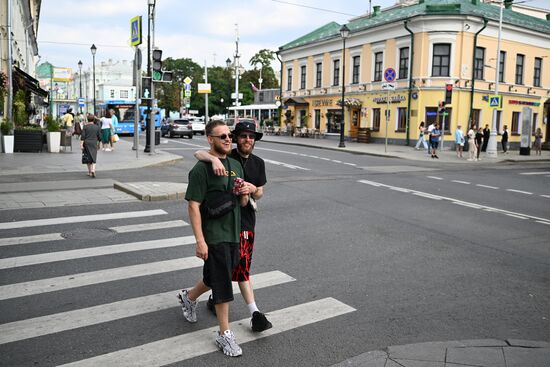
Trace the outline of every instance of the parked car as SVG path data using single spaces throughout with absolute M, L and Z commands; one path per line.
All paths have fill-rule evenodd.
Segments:
M 192 127 L 193 133 L 193 134 L 197 135 L 195 134 L 205 135 L 205 122 L 197 119 L 193 119 L 195 120 L 191 120 Z
M 190 139 L 194 138 L 193 137 L 193 130 L 192 125 L 189 120 L 185 119 L 177 119 L 169 121 L 166 125 L 161 125 L 161 135 L 163 136 L 167 135 L 171 138 L 178 136 L 182 137 L 186 136 Z

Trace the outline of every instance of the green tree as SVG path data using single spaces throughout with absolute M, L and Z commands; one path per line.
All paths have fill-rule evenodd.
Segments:
M 261 69 L 262 85 L 262 89 L 267 89 L 278 88 L 279 84 L 274 71 L 271 65 L 272 62 L 275 61 L 275 52 L 268 49 L 262 49 L 255 54 L 249 61 L 250 65 L 254 67 L 254 69 L 250 71 L 254 74 L 250 76 L 251 81 L 259 88 L 258 81 L 260 77 L 260 67 Z
M 203 69 L 191 59 L 187 58 L 176 59 L 168 58 L 162 61 L 166 70 L 173 71 L 173 81 L 170 83 L 159 83 L 155 84 L 157 93 L 159 107 L 167 110 L 168 111 L 179 111 L 179 109 L 182 104 L 181 97 L 181 93 L 183 86 L 183 81 L 186 77 L 190 77 L 192 80 L 192 95 L 190 100 L 192 108 L 198 105 L 201 98 L 197 92 L 197 83 L 203 82 Z

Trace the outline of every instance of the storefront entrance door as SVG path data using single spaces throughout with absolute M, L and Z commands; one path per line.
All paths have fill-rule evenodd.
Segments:
M 356 109 L 352 109 L 351 116 L 350 133 L 350 137 L 353 138 L 357 138 L 358 133 L 358 129 L 360 125 L 360 111 Z

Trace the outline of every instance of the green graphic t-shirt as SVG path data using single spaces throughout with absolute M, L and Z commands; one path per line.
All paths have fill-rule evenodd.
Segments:
M 217 176 L 214 174 L 210 163 L 198 161 L 189 173 L 189 181 L 185 197 L 189 201 L 195 201 L 201 203 L 216 191 L 226 191 L 229 179 L 229 190 L 233 189 L 233 182 L 236 177 L 244 178 L 243 172 L 240 163 L 230 157 L 220 160 L 228 172 L 230 176 Z M 240 239 L 240 226 L 241 216 L 239 201 L 237 197 L 237 204 L 234 210 L 230 213 L 220 218 L 214 219 L 202 219 L 202 228 L 206 243 L 211 244 L 226 242 L 239 243 Z

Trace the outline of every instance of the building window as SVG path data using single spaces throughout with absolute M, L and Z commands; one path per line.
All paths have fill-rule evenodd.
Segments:
M 520 112 L 514 112 L 512 113 L 511 128 L 511 134 L 514 135 L 519 135 L 519 128 L 520 116 Z
M 374 73 L 374 77 L 373 81 L 381 81 L 382 79 L 383 56 L 383 52 L 377 52 L 376 54 L 375 52 Z
M 407 108 L 403 107 L 401 107 L 397 109 L 398 114 L 397 129 L 396 131 L 400 132 L 404 132 L 406 128 Z
M 496 124 L 496 128 L 497 134 L 500 134 L 501 128 L 502 112 L 501 110 L 497 110 L 497 114 L 496 119 L 497 119 Z
M 469 129 L 469 127 L 478 127 L 480 126 L 480 122 L 481 110 L 479 109 L 473 109 L 472 112 L 472 117 L 471 126 L 467 127 L 468 131 Z
M 129 97 L 129 93 L 128 90 L 120 90 L 120 98 L 127 98 Z
M 305 89 L 306 87 L 306 66 L 304 65 L 305 66 L 301 66 L 300 71 L 300 89 Z
M 360 56 L 354 56 L 353 59 L 352 81 L 352 84 L 357 84 L 359 83 L 360 63 Z
M 316 88 L 320 88 L 322 85 L 322 63 L 317 63 L 316 66 Z
M 409 47 L 403 47 L 405 48 L 400 48 L 399 53 L 399 79 L 405 79 L 408 77 L 409 59 Z
M 264 92 L 259 92 L 258 95 L 258 101 L 260 102 L 264 102 Z
M 541 76 L 542 62 L 542 58 L 537 58 L 539 57 L 535 58 L 534 69 L 534 76 L 533 85 L 536 87 L 540 87 L 541 85 Z
M 318 130 L 320 129 L 321 114 L 321 110 L 319 109 L 315 109 L 314 111 L 315 113 L 314 128 Z
M 451 44 L 434 44 L 433 47 L 432 72 L 432 76 L 435 77 L 449 76 L 450 64 L 450 58 Z
M 337 86 L 341 83 L 339 83 L 340 63 L 340 60 L 334 60 L 333 63 L 333 86 Z
M 538 114 L 539 113 L 533 113 L 532 130 L 532 134 L 534 137 L 535 133 L 537 124 Z
M 515 83 L 518 84 L 522 85 L 523 83 L 523 76 L 524 60 L 525 56 L 520 54 L 518 54 L 516 60 L 516 68 L 515 79 Z
M 380 108 L 375 108 L 371 111 L 373 111 L 372 116 L 372 128 L 374 131 L 378 131 L 380 130 L 380 126 L 381 112 Z
M 475 78 L 479 80 L 483 80 L 484 78 L 484 67 L 485 59 L 484 61 L 485 52 L 485 48 L 477 47 L 476 48 L 475 53 L 474 70 L 474 74 Z
M 443 128 L 443 116 L 438 113 L 438 107 L 426 107 L 426 113 L 425 117 L 426 125 L 427 127 L 433 123 L 438 122 L 442 130 L 444 129 L 444 134 L 450 134 L 450 126 L 452 126 L 452 108 L 446 106 L 445 110 L 446 114 L 444 124 L 445 125 Z
M 287 91 L 290 91 L 292 88 L 292 68 L 288 68 L 287 71 Z
M 116 90 L 112 89 L 110 91 L 110 98 L 114 99 L 115 97 L 115 91 Z
M 499 63 L 500 61 L 499 70 L 499 82 L 505 83 L 504 82 L 505 68 L 506 52 L 504 51 L 500 51 L 500 58 Z

